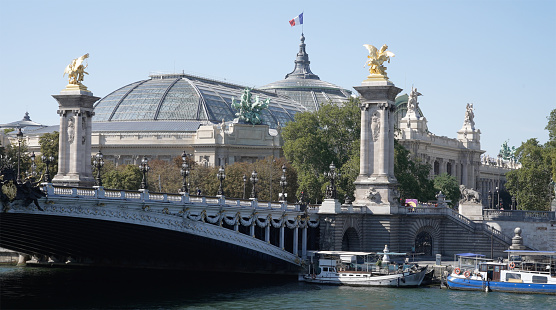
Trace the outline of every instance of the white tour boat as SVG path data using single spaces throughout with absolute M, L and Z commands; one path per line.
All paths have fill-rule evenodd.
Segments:
M 312 253 L 319 254 L 318 267 L 313 266 L 309 268 L 309 273 L 300 276 L 300 280 L 310 283 L 338 285 L 359 286 L 413 287 L 419 286 L 422 282 L 428 268 L 406 263 L 400 264 L 390 263 L 389 256 L 393 255 L 398 256 L 405 256 L 407 253 L 396 253 L 388 252 L 387 247 L 383 253 L 365 252 L 327 251 L 316 251 Z M 383 255 L 381 261 L 376 262 L 372 262 L 369 258 L 377 255 Z M 312 261 L 314 256 L 310 256 Z

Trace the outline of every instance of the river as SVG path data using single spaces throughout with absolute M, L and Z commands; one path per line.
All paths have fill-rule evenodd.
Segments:
M 49 309 L 227 309 L 489 309 L 556 309 L 556 296 L 520 294 L 453 291 L 431 287 L 407 289 L 383 288 L 363 288 L 328 286 L 299 283 L 294 279 L 262 276 L 248 277 L 235 275 L 197 274 L 185 272 L 142 270 L 92 269 L 17 267 L 0 266 L 0 309 L 28 308 Z

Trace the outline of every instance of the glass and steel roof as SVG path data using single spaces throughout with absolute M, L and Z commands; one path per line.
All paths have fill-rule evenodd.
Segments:
M 174 122 L 200 123 L 204 122 L 219 123 L 223 121 L 229 122 L 234 120 L 236 111 L 231 107 L 232 97 L 239 101 L 245 87 L 237 85 L 186 74 L 160 74 L 150 76 L 150 79 L 132 83 L 115 91 L 98 101 L 94 108 L 95 114 L 93 121 L 99 125 L 104 122 L 105 126 L 96 126 L 100 131 L 102 127 L 110 128 L 109 123 L 119 122 L 132 123 L 142 122 L 146 124 L 154 122 L 164 122 L 168 124 Z M 273 128 L 293 120 L 296 113 L 306 111 L 306 109 L 293 100 L 270 92 L 254 89 L 252 93 L 264 100 L 270 98 L 269 110 L 263 111 L 263 123 Z M 123 124 L 117 127 L 122 128 Z
M 285 79 L 268 84 L 259 88 L 281 95 L 286 96 L 298 102 L 310 111 L 314 111 L 319 109 L 320 104 L 327 102 L 331 102 L 336 104 L 340 104 L 348 100 L 351 92 L 331 83 L 323 81 L 315 74 L 311 72 L 309 58 L 305 48 L 305 38 L 302 33 L 300 47 L 296 57 L 294 70 L 290 73 L 286 75 Z

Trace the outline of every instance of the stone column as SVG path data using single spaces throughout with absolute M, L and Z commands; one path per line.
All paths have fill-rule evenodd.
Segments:
M 89 187 L 93 186 L 95 181 L 92 175 L 91 156 L 91 140 L 93 109 L 93 104 L 100 98 L 93 96 L 92 92 L 80 89 L 70 89 L 66 88 L 58 95 L 52 95 L 58 101 L 59 107 L 58 113 L 60 116 L 60 134 L 59 143 L 58 172 L 51 182 L 55 185 Z
M 307 255 L 307 238 L 308 224 L 306 224 L 305 227 L 302 228 L 302 258 L 305 259 L 306 259 Z M 307 221 L 309 221 L 308 218 Z
M 282 249 L 286 248 L 285 247 L 285 240 L 284 238 L 285 228 L 283 223 L 282 226 L 280 228 L 280 234 L 279 247 Z
M 296 226 L 293 231 L 293 249 L 292 253 L 295 255 L 298 255 L 298 249 L 299 235 L 298 237 L 299 232 L 299 228 L 300 227 Z
M 361 95 L 361 147 L 360 174 L 355 182 L 355 201 L 352 205 L 365 206 L 374 214 L 388 214 L 397 213 L 399 193 L 397 189 L 397 181 L 394 175 L 394 125 L 395 97 L 402 90 L 387 80 L 381 81 L 364 81 L 361 86 L 354 87 Z

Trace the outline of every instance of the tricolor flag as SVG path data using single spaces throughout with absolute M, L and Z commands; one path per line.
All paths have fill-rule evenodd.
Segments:
M 297 16 L 293 19 L 289 21 L 290 24 L 293 28 L 293 26 L 302 25 L 303 23 L 303 13 L 301 13 L 301 14 Z

